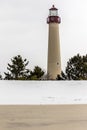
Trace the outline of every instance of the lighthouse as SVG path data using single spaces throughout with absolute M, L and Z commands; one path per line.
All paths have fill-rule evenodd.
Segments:
M 54 81 L 57 77 L 57 75 L 61 75 L 61 60 L 60 49 L 60 45 L 59 30 L 59 25 L 61 22 L 61 20 L 59 16 L 58 15 L 58 10 L 53 4 L 52 8 L 49 9 L 49 15 L 47 19 L 47 24 L 49 25 L 48 28 L 49 26 L 48 37 L 48 56 L 47 67 L 47 71 L 48 79 L 53 79 Z

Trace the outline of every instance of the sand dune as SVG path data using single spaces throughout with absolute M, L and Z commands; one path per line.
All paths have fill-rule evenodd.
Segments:
M 0 130 L 87 130 L 87 105 L 20 105 L 11 105 L 5 106 L 7 105 L 3 105 L 1 106 L 0 107 Z

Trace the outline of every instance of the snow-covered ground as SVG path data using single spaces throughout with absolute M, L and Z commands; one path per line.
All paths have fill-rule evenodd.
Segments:
M 0 104 L 87 104 L 87 81 L 0 81 Z

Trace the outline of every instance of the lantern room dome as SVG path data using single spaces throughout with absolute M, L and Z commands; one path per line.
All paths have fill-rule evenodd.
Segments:
M 51 6 L 53 7 L 48 10 L 58 10 L 57 7 L 56 9 L 54 5 Z
M 55 7 L 53 4 L 52 8 L 49 9 L 49 15 L 47 19 L 47 23 L 49 24 L 52 23 L 56 23 L 60 24 L 61 23 L 61 19 L 58 14 L 58 9 L 56 8 Z

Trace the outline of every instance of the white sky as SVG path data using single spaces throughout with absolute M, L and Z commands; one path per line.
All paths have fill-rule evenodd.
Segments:
M 78 53 L 82 54 L 82 55 L 87 53 L 87 14 L 87 0 L 49 0 L 20 0 L 0 0 L 0 72 L 8 71 L 7 70 L 7 64 L 13 56 L 15 56 L 19 54 L 23 56 L 23 58 L 27 58 L 29 61 L 29 68 L 33 68 L 35 65 L 39 65 L 41 67 L 45 70 L 46 70 L 47 62 L 47 58 L 48 38 L 48 26 L 46 23 L 46 19 L 49 13 L 49 9 L 52 5 L 53 3 L 59 10 L 59 16 L 61 16 L 62 22 L 60 25 L 60 39 L 61 51 L 62 65 L 62 69 L 64 69 L 66 65 L 66 63 L 70 57 L 77 54 Z

